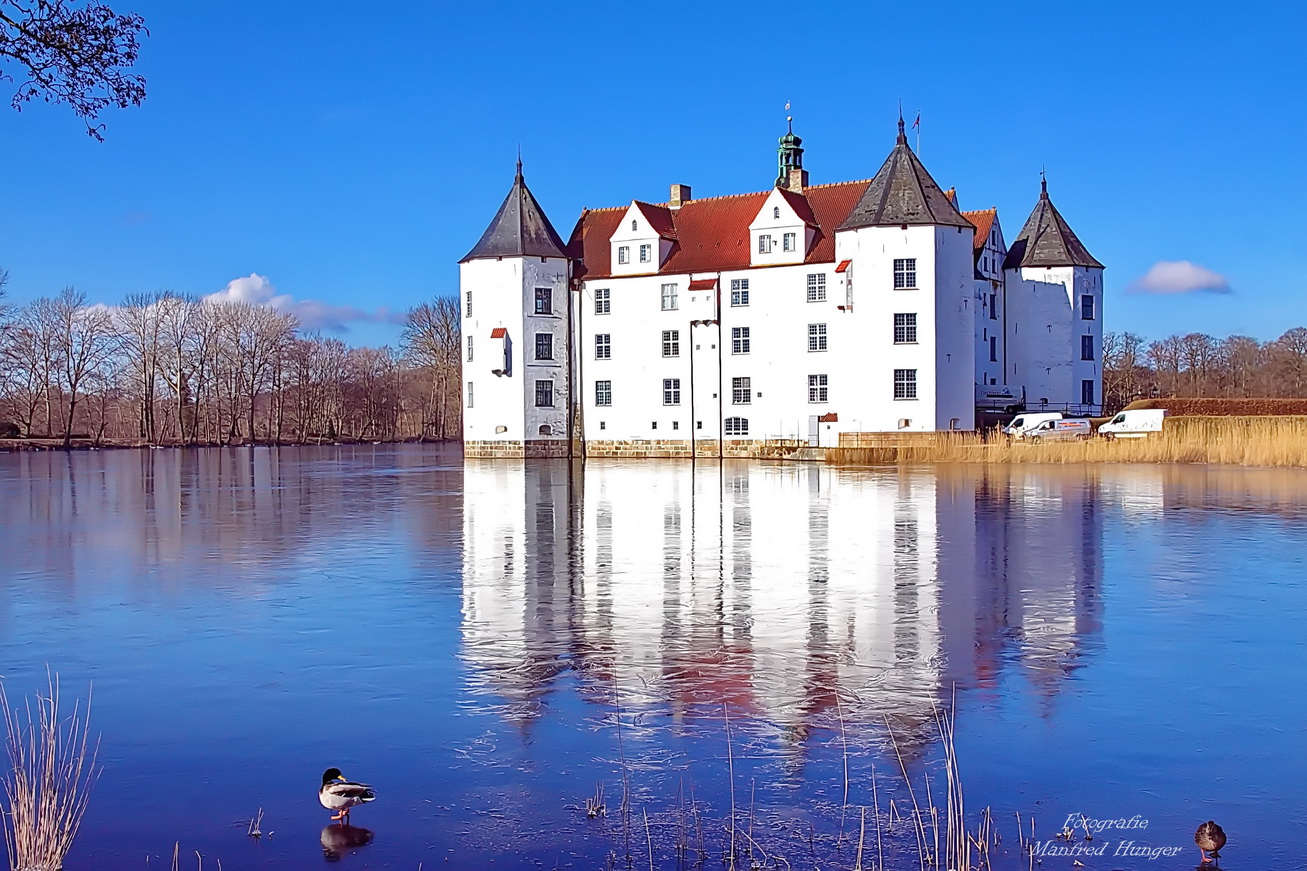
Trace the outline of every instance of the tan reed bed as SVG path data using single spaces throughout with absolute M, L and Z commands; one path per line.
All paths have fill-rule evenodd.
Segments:
M 12 707 L 1 684 L 0 699 L 7 736 L 6 742 L 11 768 L 3 778 L 7 803 L 0 824 L 3 828 L 11 871 L 59 871 L 85 813 L 91 788 L 100 773 L 96 761 L 99 743 L 91 744 L 88 727 L 90 707 L 89 692 L 85 710 L 75 701 L 71 715 L 62 716 L 57 675 L 48 675 L 48 695 L 27 700 L 21 707 Z
M 1047 442 L 1034 444 L 993 436 L 987 441 L 977 432 L 944 432 L 936 434 L 914 434 L 910 442 L 869 447 L 829 449 L 826 462 L 844 465 L 920 464 L 933 463 L 1042 463 L 1065 464 L 1096 463 L 1204 463 L 1246 466 L 1307 468 L 1307 416 L 1263 416 L 1255 417 L 1181 417 L 1168 419 L 1162 432 L 1139 439 L 1107 439 L 1096 437 L 1082 441 Z

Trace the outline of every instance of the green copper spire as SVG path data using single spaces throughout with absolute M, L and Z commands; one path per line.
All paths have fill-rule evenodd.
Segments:
M 792 132 L 792 116 L 787 116 L 788 133 L 779 139 L 778 158 L 778 176 L 775 183 L 775 187 L 788 187 L 791 169 L 802 170 L 802 156 L 804 150 L 801 146 L 802 140 Z

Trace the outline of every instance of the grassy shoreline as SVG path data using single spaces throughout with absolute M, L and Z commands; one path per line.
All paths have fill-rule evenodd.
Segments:
M 1163 432 L 1139 439 L 1101 439 L 1032 444 L 992 437 L 987 440 L 979 432 L 931 433 L 904 444 L 856 448 L 832 448 L 827 451 L 827 462 L 842 465 L 924 464 L 946 462 L 1000 464 L 1031 463 L 1072 464 L 1130 463 L 1166 464 L 1195 463 L 1266 467 L 1307 468 L 1307 416 L 1211 417 L 1186 416 L 1168 419 Z

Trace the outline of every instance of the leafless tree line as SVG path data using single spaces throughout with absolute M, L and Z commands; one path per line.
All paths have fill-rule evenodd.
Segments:
M 17 308 L 4 303 L 3 276 L 0 272 L 0 428 L 22 437 L 87 438 L 110 443 L 219 444 L 456 438 L 461 430 L 459 364 L 461 342 L 457 301 L 443 297 L 410 310 L 399 348 L 348 347 L 339 339 L 301 332 L 295 316 L 272 308 L 231 301 L 200 300 L 165 291 L 130 295 L 118 307 L 88 304 L 84 294 L 71 289 Z
M 1261 342 L 1249 336 L 1234 335 L 1221 339 L 1206 334 L 1194 333 L 1150 341 L 1131 332 L 1103 334 L 1103 392 L 1107 411 L 1114 411 L 1136 398 L 1159 396 L 1222 398 L 1307 398 L 1307 327 L 1294 327 L 1275 340 Z

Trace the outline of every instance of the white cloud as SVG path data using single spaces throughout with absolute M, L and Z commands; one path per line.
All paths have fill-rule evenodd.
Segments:
M 1134 293 L 1167 295 L 1200 292 L 1224 294 L 1231 292 L 1230 284 L 1223 275 L 1188 261 L 1159 261 L 1152 266 L 1146 274 L 1131 283 L 1127 291 Z
M 348 323 L 360 321 L 402 323 L 404 317 L 381 306 L 370 312 L 356 307 L 335 305 L 312 299 L 297 300 L 289 294 L 278 293 L 267 277 L 253 273 L 248 276 L 231 280 L 223 290 L 205 296 L 204 301 L 225 302 L 241 302 L 269 307 L 295 315 L 305 330 L 325 330 L 339 333 L 348 332 Z

